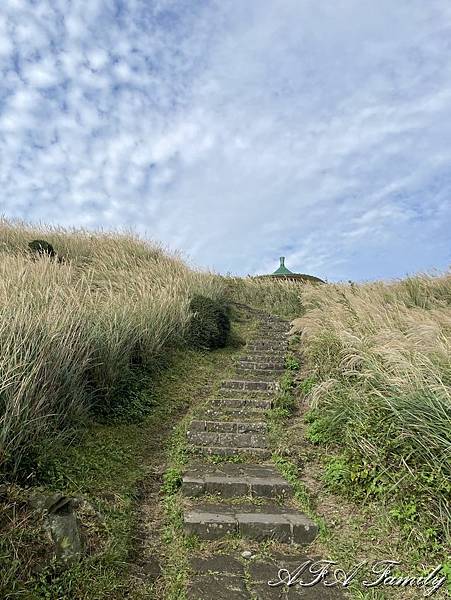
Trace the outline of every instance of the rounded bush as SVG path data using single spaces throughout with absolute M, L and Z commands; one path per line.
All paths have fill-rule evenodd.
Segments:
M 51 244 L 44 240 L 32 240 L 28 245 L 29 249 L 32 253 L 37 254 L 41 256 L 48 256 L 53 258 L 56 256 L 56 252 Z
M 224 347 L 227 343 L 230 330 L 230 320 L 227 307 L 221 303 L 208 297 L 201 295 L 196 295 L 191 300 L 190 305 L 190 309 L 193 313 L 188 332 L 188 340 L 191 346 L 198 348 L 211 349 Z

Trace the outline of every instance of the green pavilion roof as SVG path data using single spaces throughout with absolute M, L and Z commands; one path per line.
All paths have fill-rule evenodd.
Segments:
M 286 268 L 284 263 L 285 259 L 285 257 L 280 257 L 280 265 L 277 270 L 273 272 L 273 275 L 289 275 L 294 273 L 290 271 L 290 270 Z

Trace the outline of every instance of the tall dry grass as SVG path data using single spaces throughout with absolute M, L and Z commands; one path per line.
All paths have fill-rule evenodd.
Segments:
M 266 278 L 262 279 L 250 277 L 243 278 L 233 277 L 222 277 L 226 285 L 229 297 L 235 301 L 241 303 L 278 315 L 284 318 L 291 319 L 301 314 L 303 310 L 300 292 L 304 283 L 286 280 Z
M 426 514 L 429 527 L 417 530 L 418 536 L 444 535 L 449 540 L 451 525 L 451 510 L 449 501 L 451 496 L 451 277 L 450 273 L 440 276 L 421 275 L 393 283 L 375 283 L 360 285 L 305 286 L 301 295 L 306 314 L 293 322 L 292 332 L 300 333 L 312 385 L 310 396 L 313 419 L 310 431 L 313 440 L 337 444 L 342 447 L 346 460 L 331 477 L 351 488 L 362 488 L 367 494 L 400 504 L 393 514 L 403 521 L 420 522 Z
M 189 269 L 180 258 L 140 239 L 130 233 L 122 234 L 30 227 L 23 223 L 13 223 L 3 220 L 0 225 L 0 471 L 13 472 L 26 467 L 36 453 L 57 436 L 66 435 L 87 415 L 88 409 L 94 406 L 104 413 L 120 398 L 135 363 L 152 368 L 169 348 L 184 344 L 184 335 L 191 316 L 188 306 L 192 295 L 201 294 L 216 299 L 223 298 L 225 287 L 218 276 Z M 64 259 L 61 263 L 45 257 L 33 259 L 27 249 L 28 242 L 34 239 L 46 239 Z

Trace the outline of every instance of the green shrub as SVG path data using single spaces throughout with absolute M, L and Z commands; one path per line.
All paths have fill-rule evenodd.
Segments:
M 227 307 L 218 301 L 212 299 L 202 295 L 195 295 L 191 300 L 190 305 L 190 309 L 193 314 L 188 329 L 188 343 L 192 346 L 196 348 L 212 349 L 224 347 L 227 343 L 228 338 L 230 331 L 230 319 Z
M 47 256 L 52 258 L 56 256 L 56 252 L 51 244 L 44 240 L 32 240 L 28 245 L 30 252 L 31 252 L 40 256 Z

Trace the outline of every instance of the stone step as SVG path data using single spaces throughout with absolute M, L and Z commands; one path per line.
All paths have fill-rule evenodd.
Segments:
M 262 371 L 268 370 L 273 371 L 282 371 L 285 369 L 285 365 L 282 361 L 268 360 L 249 360 L 245 357 L 244 357 L 235 361 L 235 366 L 250 369 L 259 369 Z
M 259 352 L 257 350 L 253 352 L 248 352 L 242 355 L 238 360 L 243 360 L 251 362 L 257 362 L 261 361 L 266 362 L 278 362 L 285 365 L 285 358 L 287 353 L 280 353 L 263 351 Z
M 270 377 L 274 380 L 274 377 L 279 377 L 283 373 L 284 369 L 265 368 L 264 369 L 246 366 L 235 366 L 235 373 L 238 375 L 247 375 L 255 377 Z
M 252 355 L 256 355 L 260 356 L 264 355 L 268 355 L 274 358 L 280 359 L 284 359 L 288 353 L 288 349 L 269 347 L 264 347 L 246 346 L 246 353 L 248 356 Z
M 235 364 L 241 366 L 249 366 L 255 368 L 260 368 L 262 369 L 267 368 L 276 369 L 280 369 L 284 370 L 286 361 L 274 358 L 269 355 L 263 358 L 261 357 L 253 357 L 248 355 L 244 355 L 235 360 Z
M 251 391 L 247 390 L 225 389 L 220 389 L 218 395 L 223 398 L 226 399 L 254 398 L 265 398 L 269 399 L 274 396 L 274 392 L 270 391 Z
M 206 420 L 230 420 L 253 421 L 261 420 L 265 410 L 260 408 L 255 409 L 251 409 L 247 407 L 237 408 L 219 407 L 221 408 L 207 407 L 199 416 L 200 418 Z
M 218 493 L 224 498 L 231 498 L 243 496 L 251 496 L 261 498 L 270 498 L 291 497 L 293 493 L 292 487 L 278 472 L 274 467 L 267 465 L 226 463 L 222 465 L 200 464 L 194 465 L 183 475 L 182 493 L 189 497 L 197 497 L 204 494 L 214 494 Z
M 265 340 L 250 340 L 245 347 L 247 351 L 257 350 L 261 350 L 288 351 L 288 342 L 276 342 Z
M 249 447 L 237 448 L 214 446 L 200 446 L 193 444 L 191 444 L 186 447 L 191 453 L 201 455 L 215 455 L 225 457 L 230 457 L 243 456 L 252 458 L 253 460 L 260 459 L 264 460 L 270 458 L 272 452 L 267 448 L 257 448 Z
M 267 433 L 267 424 L 263 421 L 231 421 L 209 420 L 193 420 L 190 424 L 187 434 L 197 432 L 237 433 L 235 434 L 250 433 Z
M 248 391 L 249 392 L 261 392 L 274 393 L 278 388 L 277 381 L 263 381 L 243 379 L 228 379 L 230 380 L 223 381 L 221 385 L 220 390 Z
M 264 449 L 268 448 L 268 442 L 265 434 L 252 432 L 242 433 L 229 433 L 206 431 L 187 431 L 187 438 L 190 444 L 199 447 L 218 447 L 238 449 L 245 448 L 260 448 Z
M 214 409 L 223 409 L 260 410 L 270 410 L 272 407 L 272 398 L 247 398 L 239 397 L 233 398 L 223 397 L 210 400 L 210 407 Z
M 263 334 L 259 332 L 259 333 L 255 335 L 248 338 L 248 343 L 255 343 L 260 342 L 274 344 L 274 345 L 281 344 L 288 344 L 288 339 L 284 335 L 278 334 Z
M 278 335 L 256 335 L 248 338 L 248 344 L 253 344 L 258 343 L 277 346 L 275 345 L 288 346 L 288 338 Z
M 311 582 L 318 576 L 308 572 L 294 580 L 291 585 L 269 586 L 268 581 L 278 582 L 289 573 L 299 572 L 300 565 L 305 564 L 315 572 L 319 572 L 318 566 L 322 557 L 317 555 L 307 555 L 304 549 L 296 549 L 295 554 L 291 553 L 285 555 L 279 552 L 264 553 L 262 557 L 254 556 L 247 562 L 240 560 L 239 552 L 233 550 L 230 554 L 218 553 L 208 556 L 201 550 L 199 554 L 190 553 L 190 574 L 186 598 L 190 600 L 334 600 L 342 600 L 349 597 L 344 591 L 343 586 L 333 586 L 327 585 L 331 578 L 327 577 L 310 587 L 301 587 L 298 581 Z
M 260 330 L 247 339 L 252 340 L 260 339 L 258 340 L 278 341 L 282 341 L 282 340 L 286 342 L 288 340 L 288 336 L 286 336 L 285 330 Z
M 258 541 L 273 540 L 284 543 L 310 544 L 317 535 L 317 527 L 314 522 L 305 515 L 296 510 L 278 506 L 277 504 L 250 505 L 243 505 L 211 504 L 207 503 L 198 505 L 184 512 L 184 529 L 187 534 L 196 534 L 199 538 L 209 540 L 221 538 L 229 534 L 239 534 L 244 537 Z

